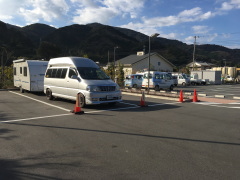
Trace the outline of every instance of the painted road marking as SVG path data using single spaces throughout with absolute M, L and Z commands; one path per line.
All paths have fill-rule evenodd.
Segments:
M 21 96 L 25 97 L 30 99 L 41 103 L 44 104 L 57 108 L 65 111 L 69 111 L 67 112 L 71 111 L 71 110 L 63 108 L 59 106 L 53 105 L 49 103 L 39 100 L 38 100 L 34 98 L 29 97 L 25 95 L 20 94 L 12 91 L 8 91 L 10 92 L 18 95 Z
M 26 121 L 38 119 L 48 118 L 55 117 L 64 116 L 71 115 L 73 115 L 69 113 L 67 114 L 61 114 L 48 116 L 36 117 L 31 118 L 19 119 L 14 120 L 0 121 L 0 123 L 9 123 L 13 122 Z
M 4 121 L 0 121 L 0 123 L 9 123 L 16 122 L 25 121 L 34 120 L 48 118 L 52 118 L 62 116 L 74 115 L 73 113 L 70 113 L 66 114 L 62 114 L 54 115 L 46 116 L 38 117 L 28 118 L 20 119 L 10 120 Z M 141 108 L 141 106 L 136 106 L 132 107 L 118 108 L 112 109 L 100 110 L 85 112 L 85 114 L 90 114 L 102 112 L 109 111 L 113 111 L 124 110 L 128 109 Z M 166 105 L 177 104 L 180 102 L 175 102 L 177 103 L 168 103 L 160 104 L 148 105 L 151 106 L 159 106 Z
M 120 102 L 122 104 L 130 105 L 134 106 L 138 106 L 138 105 L 130 103 Z
M 236 109 L 240 109 L 240 107 L 236 106 L 227 106 L 222 104 L 224 103 L 220 103 L 208 102 L 196 102 L 193 104 L 198 104 L 207 106 L 220 107 L 225 108 Z M 227 103 L 230 105 L 239 105 L 240 103 Z

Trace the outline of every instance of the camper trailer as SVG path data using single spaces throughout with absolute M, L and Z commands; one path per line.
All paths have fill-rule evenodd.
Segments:
M 28 91 L 33 92 L 43 92 L 44 88 L 44 78 L 45 72 L 47 68 L 48 63 L 47 61 L 37 60 L 27 60 L 22 59 L 18 60 L 14 60 L 13 62 L 14 82 L 14 86 L 20 88 L 20 92 Z
M 50 59 L 44 80 L 44 92 L 49 100 L 53 99 L 53 97 L 58 97 L 72 100 L 76 100 L 77 94 L 80 98 L 80 107 L 90 104 L 100 104 L 104 103 L 115 104 L 118 102 L 122 101 L 121 92 L 119 86 L 108 77 L 100 68 L 95 62 L 87 58 L 79 57 L 62 57 Z

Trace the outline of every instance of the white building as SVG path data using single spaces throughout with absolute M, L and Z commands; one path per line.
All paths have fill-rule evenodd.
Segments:
M 115 62 L 116 66 L 120 65 L 119 64 L 119 63 L 123 65 L 124 69 L 123 67 L 124 73 L 125 75 L 134 74 L 137 72 L 139 72 L 148 71 L 149 59 L 149 54 L 145 54 L 142 52 L 138 52 L 138 53 L 134 55 L 130 55 Z M 155 52 L 151 53 L 150 54 L 150 70 L 157 71 L 168 72 L 172 72 L 174 67 L 176 67 L 174 65 L 162 56 Z

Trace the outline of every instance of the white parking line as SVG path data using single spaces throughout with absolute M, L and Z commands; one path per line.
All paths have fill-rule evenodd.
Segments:
M 59 106 L 53 105 L 40 100 L 38 100 L 34 98 L 29 97 L 25 95 L 20 94 L 12 91 L 8 91 L 10 92 L 18 95 L 21 96 L 25 97 L 30 99 L 41 103 L 44 104 L 57 108 L 65 111 L 69 111 L 67 112 L 71 111 L 71 110 L 63 108 Z
M 0 123 L 8 123 L 24 121 L 34 120 L 48 118 L 50 118 L 62 116 L 74 115 L 71 113 L 67 113 L 69 114 L 64 114 L 52 115 L 48 116 L 36 117 L 20 119 L 10 120 L 4 121 L 0 121 Z M 132 105 L 133 107 L 116 108 L 114 109 L 99 110 L 86 112 L 84 113 L 88 114 L 97 113 L 101 112 L 110 111 L 124 110 L 129 109 L 140 108 L 142 107 L 135 104 L 120 102 L 123 104 Z M 64 110 L 70 112 L 70 110 L 57 106 L 41 101 L 24 95 L 10 91 L 9 92 L 25 97 L 38 102 L 51 106 Z M 154 104 L 148 106 L 151 106 L 149 107 L 158 106 L 168 105 L 177 104 L 181 102 L 176 102 L 172 103 L 168 103 Z
M 0 123 L 9 123 L 13 122 L 26 121 L 38 119 L 48 118 L 55 117 L 64 116 L 71 115 L 73 114 L 70 113 L 66 114 L 61 114 L 48 116 L 36 117 L 31 118 L 19 119 L 14 120 L 0 121 Z
M 122 104 L 130 105 L 134 106 L 138 106 L 138 105 L 130 103 L 120 102 Z

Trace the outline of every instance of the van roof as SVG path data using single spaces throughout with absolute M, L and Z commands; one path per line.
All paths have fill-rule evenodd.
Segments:
M 92 60 L 87 58 L 81 57 L 58 57 L 60 58 L 56 58 L 50 59 L 49 64 L 50 66 L 54 66 L 54 65 L 58 66 L 61 65 L 66 66 L 70 66 L 72 65 L 78 67 L 94 67 L 98 68 L 99 66 Z
M 18 59 L 20 60 L 15 60 L 12 62 L 16 64 L 17 63 L 24 63 L 24 62 L 28 64 L 29 65 L 47 65 L 48 63 L 48 61 L 38 60 L 32 60 Z
M 150 73 L 155 74 L 155 73 L 162 74 L 167 74 L 167 72 L 154 71 L 150 71 Z M 143 74 L 148 74 L 148 71 L 147 71 Z

